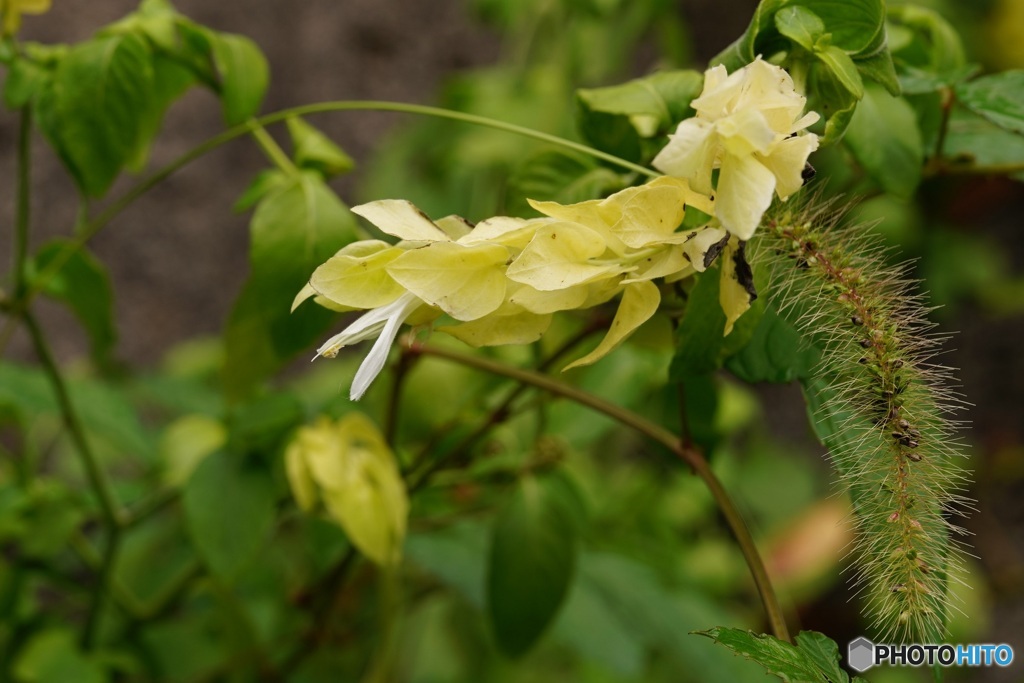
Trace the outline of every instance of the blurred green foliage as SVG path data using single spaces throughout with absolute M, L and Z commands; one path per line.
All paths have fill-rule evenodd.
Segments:
M 298 511 L 289 492 L 282 452 L 297 427 L 321 415 L 339 418 L 356 409 L 340 392 L 357 368 L 351 355 L 306 373 L 280 372 L 336 319 L 329 311 L 287 310 L 311 269 L 363 231 L 326 181 L 353 168 L 351 159 L 306 121 L 288 120 L 293 153 L 255 180 L 238 208 L 252 209 L 251 272 L 221 339 L 196 340 L 169 350 L 159 368 L 116 369 L 116 327 L 105 268 L 69 235 L 39 248 L 13 282 L 14 297 L 35 286 L 80 317 L 91 341 L 91 360 L 65 368 L 68 401 L 122 511 L 116 529 L 105 528 L 61 398 L 45 368 L 0 360 L 0 677 L 22 682 L 109 681 L 392 680 L 413 683 L 552 681 L 595 683 L 763 680 L 760 667 L 689 633 L 717 626 L 764 630 L 754 587 L 709 494 L 667 451 L 574 403 L 516 389 L 507 381 L 427 357 L 400 360 L 401 412 L 396 424 L 387 390 L 374 391 L 357 407 L 382 423 L 406 480 L 424 484 L 414 495 L 404 561 L 395 577 L 360 557 L 337 524 Z M 993 15 L 1021 10 L 1018 2 L 893 4 L 804 2 L 764 2 L 747 31 L 721 57 L 733 68 L 759 54 L 809 65 L 803 75 L 830 113 L 820 132 L 836 143 L 815 156 L 825 195 L 865 196 L 853 213 L 905 254 L 922 257 L 918 270 L 946 315 L 968 302 L 996 315 L 1020 315 L 1024 282 L 1000 249 L 951 216 L 941 195 L 968 196 L 975 173 L 1024 173 L 1024 109 L 1019 71 L 973 78 L 985 64 L 1021 66 L 1018 56 L 979 50 Z M 598 366 L 568 372 L 565 381 L 685 434 L 704 450 L 727 489 L 736 492 L 793 616 L 839 591 L 846 507 L 826 504 L 829 477 L 812 442 L 781 435 L 751 384 L 807 380 L 817 352 L 774 312 L 757 307 L 723 340 L 716 276 L 683 288 L 673 330 L 668 317 L 658 317 Z M 677 3 L 660 0 L 475 0 L 466 7 L 501 37 L 501 58 L 492 66 L 452 76 L 437 99 L 443 106 L 579 140 L 637 163 L 648 163 L 689 108 L 702 83 Z M 102 197 L 122 170 L 144 168 L 148 149 L 170 102 L 193 84 L 218 94 L 227 125 L 253 125 L 268 81 L 265 60 L 249 39 L 198 26 L 160 0 L 145 0 L 137 12 L 75 47 L 4 43 L 6 105 L 30 111 L 85 196 Z M 359 178 L 362 197 L 407 197 L 431 215 L 530 215 L 525 197 L 567 203 L 609 194 L 640 180 L 618 167 L 488 129 L 429 119 L 404 127 L 382 145 Z M 539 364 L 608 316 L 563 316 L 536 347 L 489 349 L 486 356 L 517 365 Z M 981 637 L 986 603 L 968 600 L 952 633 L 961 640 Z M 844 644 L 844 623 L 811 624 Z M 914 672 L 892 670 L 870 680 L 921 680 Z M 855 27 L 865 18 L 888 29 L 864 38 Z M 632 80 L 639 54 L 659 71 Z

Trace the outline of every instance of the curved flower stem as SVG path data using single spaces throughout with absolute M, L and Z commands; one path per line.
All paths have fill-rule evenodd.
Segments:
M 684 446 L 676 435 L 639 415 L 605 400 L 542 374 L 505 365 L 485 358 L 417 344 L 412 349 L 421 354 L 444 359 L 493 374 L 507 377 L 568 399 L 608 416 L 625 426 L 632 428 L 668 448 L 680 459 L 690 466 L 706 484 L 731 530 L 747 563 L 764 606 L 773 634 L 779 639 L 789 641 L 790 637 L 783 613 L 756 545 L 737 507 L 701 453 L 693 446 Z
M 74 240 L 55 256 L 20 300 L 22 309 L 30 302 L 41 286 L 61 268 L 71 256 L 137 199 L 164 180 L 191 162 L 235 139 L 259 131 L 263 127 L 295 117 L 331 112 L 367 110 L 406 113 L 446 119 L 487 127 L 535 139 L 588 155 L 616 165 L 627 170 L 651 177 L 661 176 L 658 172 L 585 145 L 550 134 L 494 119 L 430 106 L 384 101 L 332 101 L 289 108 L 254 119 L 233 127 L 201 143 L 175 160 L 142 180 L 85 224 Z

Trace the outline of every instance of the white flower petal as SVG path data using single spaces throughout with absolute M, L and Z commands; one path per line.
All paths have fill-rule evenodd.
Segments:
M 770 205 L 776 182 L 774 174 L 752 156 L 743 156 L 725 155 L 722 163 L 716 200 L 716 214 L 722 225 L 732 234 L 745 241 L 752 236 L 759 224 L 764 213 Z
M 403 322 L 422 303 L 413 294 L 406 294 L 394 303 L 403 303 L 394 309 L 386 321 L 380 334 L 358 370 L 353 380 L 350 391 L 350 399 L 354 401 L 359 400 L 382 369 L 388 357 L 390 349 Z
M 714 125 L 699 118 L 690 118 L 681 122 L 674 133 L 669 136 L 669 142 L 659 153 L 652 162 L 652 166 L 668 175 L 684 178 L 688 180 L 692 189 L 699 193 L 712 194 L 711 177 L 718 137 L 714 133 Z
M 746 108 L 729 117 L 719 120 L 715 125 L 726 153 L 739 156 L 748 155 L 754 152 L 767 153 L 776 140 L 778 135 L 769 125 L 763 114 L 755 108 Z
M 802 173 L 807 161 L 808 156 L 818 147 L 818 137 L 812 133 L 786 139 L 777 144 L 768 156 L 757 156 L 759 161 L 773 173 L 777 181 L 775 190 L 779 197 L 784 200 L 801 188 L 804 182 Z

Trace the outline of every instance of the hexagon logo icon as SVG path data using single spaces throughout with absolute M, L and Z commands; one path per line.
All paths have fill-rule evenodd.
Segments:
M 874 643 L 863 637 L 859 637 L 848 644 L 848 663 L 851 668 L 860 673 L 870 669 L 874 664 Z

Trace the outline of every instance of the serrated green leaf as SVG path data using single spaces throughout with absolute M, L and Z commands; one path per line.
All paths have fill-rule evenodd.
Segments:
M 853 155 L 871 177 L 886 191 L 899 197 L 911 197 L 920 181 L 924 154 L 921 136 L 914 110 L 904 99 L 893 97 L 877 86 L 866 87 L 864 97 L 853 116 L 846 134 L 845 141 Z
M 947 133 L 942 154 L 949 164 L 996 169 L 1003 167 L 1016 167 L 1024 163 L 1024 136 L 1012 133 L 996 125 L 987 119 L 956 105 L 950 116 Z
M 786 683 L 830 683 L 810 658 L 793 645 L 766 634 L 759 635 L 752 632 L 733 628 L 713 628 L 706 631 L 697 631 L 696 634 L 708 637 L 746 658 L 753 660 L 762 666 L 770 673 L 780 677 Z
M 815 51 L 815 45 L 825 32 L 825 26 L 820 17 L 808 8 L 797 5 L 783 8 L 776 13 L 774 20 L 776 27 L 780 33 L 810 52 Z
M 130 33 L 97 38 L 72 47 L 60 61 L 52 78 L 41 92 L 36 102 L 37 115 L 41 127 L 81 189 L 88 195 L 96 197 L 103 195 L 121 170 L 136 154 L 143 140 L 144 126 L 138 113 L 149 111 L 154 100 L 154 75 L 148 47 L 144 40 Z
M 259 111 L 269 83 L 269 68 L 265 58 L 257 45 L 247 37 L 233 34 L 211 32 L 210 40 L 214 62 L 220 80 L 222 108 L 225 121 L 229 125 L 235 125 L 243 122 L 256 115 Z
M 958 101 L 965 106 L 1002 128 L 1015 133 L 1024 134 L 1024 70 L 1012 70 L 979 78 L 956 86 L 955 91 Z
M 267 473 L 237 456 L 222 451 L 210 455 L 201 462 L 185 485 L 182 499 L 187 527 L 197 549 L 212 572 L 225 581 L 232 581 L 254 557 L 269 535 L 274 520 L 275 500 L 272 483 Z
M 551 486 L 534 477 L 523 477 L 508 503 L 496 518 L 488 566 L 487 585 L 488 614 L 499 649 L 510 657 L 518 657 L 526 653 L 537 641 L 556 615 L 564 600 L 575 571 L 577 534 L 576 529 L 566 511 L 566 505 Z
M 304 306 L 293 314 L 289 313 L 293 298 L 308 280 L 314 269 L 356 236 L 354 218 L 316 172 L 302 172 L 269 194 L 260 202 L 251 221 L 250 275 L 229 317 L 226 333 L 225 387 L 229 397 L 237 399 L 249 394 L 261 380 L 281 367 L 288 359 L 320 337 L 333 317 L 333 313 L 314 306 Z
M 114 320 L 113 301 L 113 290 L 105 267 L 86 248 L 77 248 L 63 263 L 61 269 L 45 280 L 40 291 L 52 298 L 62 302 L 71 309 L 88 333 L 93 357 L 100 362 L 105 360 L 113 347 L 117 336 Z M 33 261 L 32 269 L 34 273 L 44 272 L 53 260 L 72 246 L 71 240 L 58 239 L 49 242 L 40 248 Z
M 839 664 L 840 658 L 839 648 L 835 641 L 821 633 L 813 631 L 801 631 L 795 638 L 799 650 L 814 663 L 820 672 L 824 673 L 830 683 L 848 683 L 849 677 Z
M 518 166 L 509 179 L 506 209 L 509 215 L 519 216 L 536 213 L 530 209 L 527 199 L 538 201 L 554 201 L 566 205 L 601 197 L 622 189 L 625 185 L 622 177 L 610 169 L 601 166 L 590 157 L 553 150 L 544 150 L 530 157 Z
M 746 346 L 726 361 L 726 367 L 739 378 L 750 383 L 768 382 L 775 383 L 784 383 L 807 378 L 817 362 L 819 350 L 803 341 L 800 334 L 787 322 L 771 309 L 765 311 Z
M 350 172 L 355 166 L 354 160 L 324 134 L 301 118 L 293 117 L 287 120 L 287 126 L 294 146 L 293 159 L 298 167 L 320 171 L 326 178 Z

